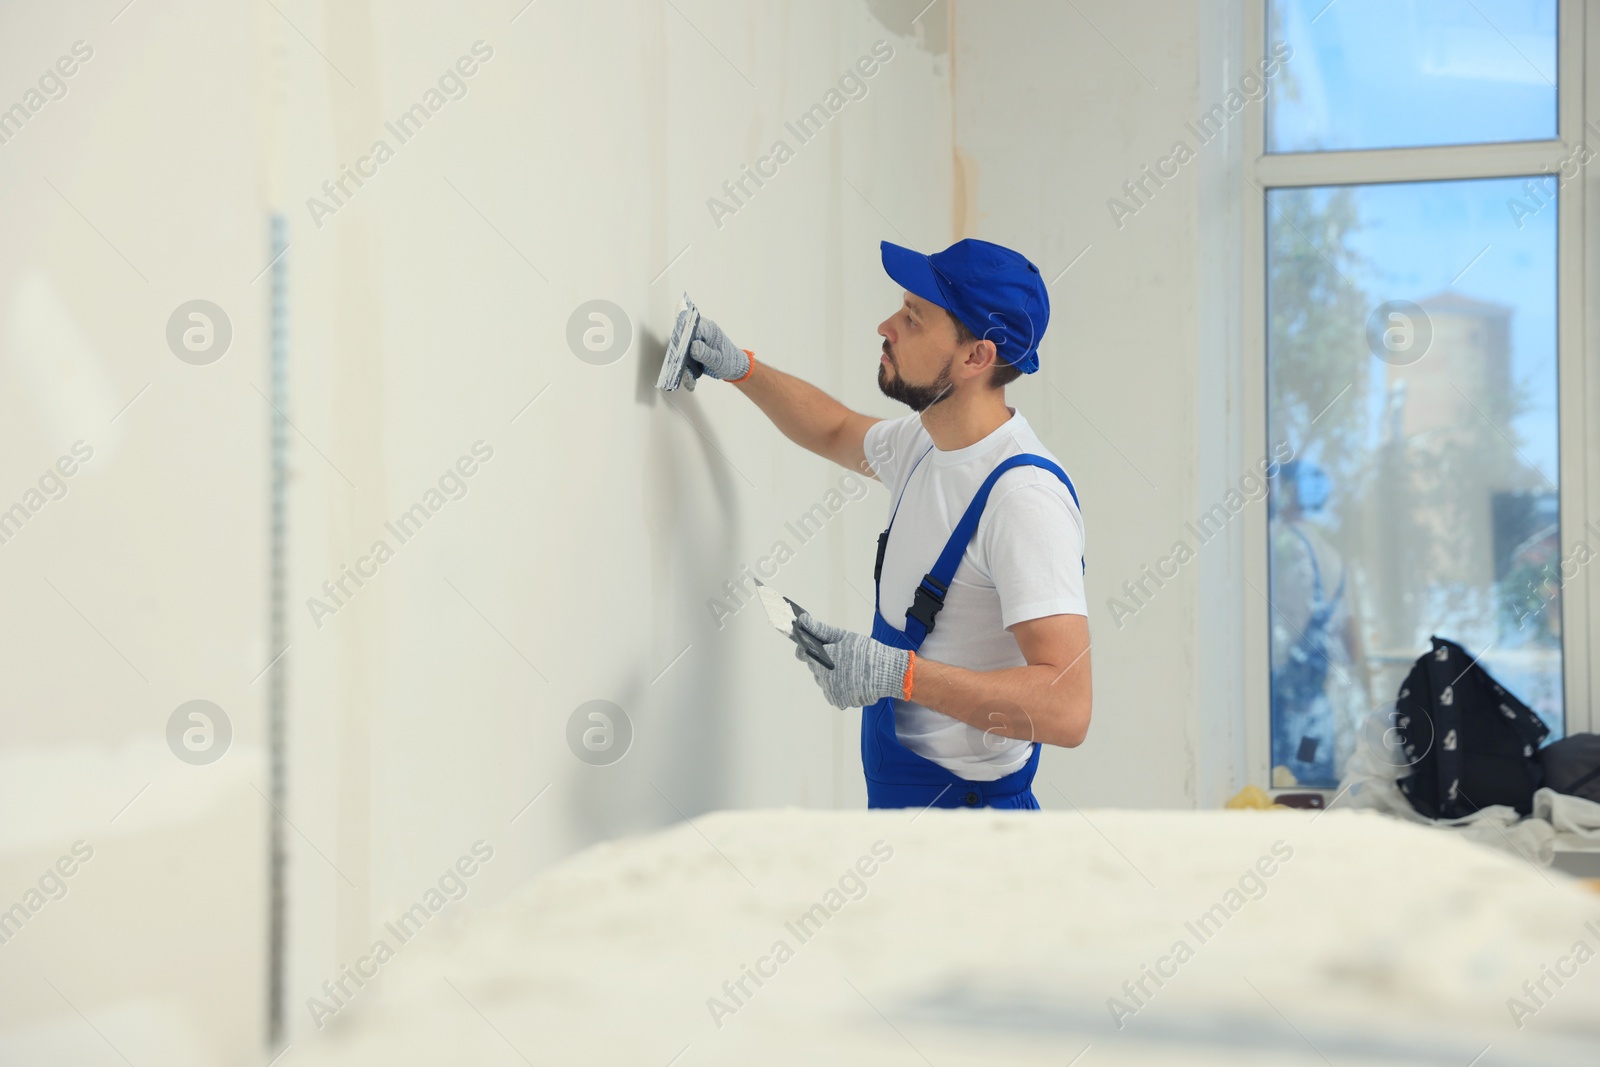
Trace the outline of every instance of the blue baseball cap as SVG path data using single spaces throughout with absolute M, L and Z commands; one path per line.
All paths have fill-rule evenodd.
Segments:
M 1037 267 L 1024 256 L 1006 247 L 975 239 L 965 239 L 936 254 L 926 255 L 886 241 L 881 242 L 882 263 L 889 276 L 906 290 L 947 310 L 979 338 L 994 342 L 999 358 L 1028 374 L 1038 370 L 1038 346 L 1049 320 L 1049 302 L 1045 284 Z

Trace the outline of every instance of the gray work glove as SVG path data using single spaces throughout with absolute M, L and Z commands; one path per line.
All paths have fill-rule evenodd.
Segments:
M 866 707 L 885 697 L 905 698 L 905 678 L 912 661 L 912 652 L 896 648 L 866 636 L 824 623 L 802 610 L 794 623 L 826 644 L 824 650 L 836 665 L 830 670 L 810 657 L 800 647 L 796 649 L 797 657 L 807 664 L 828 702 L 837 708 Z
M 750 357 L 732 343 L 716 323 L 703 315 L 699 317 L 685 360 L 685 372 L 679 383 L 692 390 L 698 378 L 702 373 L 721 380 L 742 378 L 750 369 Z M 687 310 L 677 317 L 669 347 L 676 341 L 685 325 Z

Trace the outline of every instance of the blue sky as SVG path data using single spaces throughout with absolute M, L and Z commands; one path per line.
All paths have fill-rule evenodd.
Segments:
M 1284 79 L 1274 79 L 1270 111 L 1268 150 L 1356 149 L 1546 139 L 1556 137 L 1556 3 L 1552 0 L 1333 0 L 1272 0 L 1280 15 L 1269 28 L 1269 43 L 1282 38 L 1294 48 L 1286 70 L 1301 91 L 1299 101 L 1287 100 Z
M 1301 91 L 1298 102 L 1284 99 L 1285 82 L 1275 78 L 1268 113 L 1268 145 L 1275 150 L 1357 149 L 1554 138 L 1556 134 L 1556 5 L 1554 0 L 1333 0 L 1275 0 L 1277 14 L 1267 40 L 1287 39 L 1294 51 L 1287 65 Z M 1416 299 L 1445 289 L 1512 306 L 1513 374 L 1531 388 L 1537 407 L 1507 430 L 1520 442 L 1524 456 L 1556 480 L 1556 205 L 1552 203 L 1517 222 L 1508 205 L 1513 198 L 1535 207 L 1520 178 L 1369 186 L 1358 195 L 1363 228 L 1350 242 L 1372 265 L 1358 280 L 1375 304 L 1391 299 Z

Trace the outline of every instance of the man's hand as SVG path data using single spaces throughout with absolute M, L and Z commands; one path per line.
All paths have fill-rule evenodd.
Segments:
M 720 380 L 741 379 L 750 369 L 750 357 L 732 343 L 714 321 L 701 314 L 696 324 L 685 359 L 685 375 L 679 382 L 692 390 L 697 379 L 703 373 Z M 679 313 L 668 348 L 677 340 L 684 327 L 688 314 L 686 310 Z
M 895 648 L 864 635 L 839 628 L 817 620 L 808 612 L 800 611 L 795 624 L 825 644 L 825 651 L 836 666 L 830 670 L 796 647 L 797 658 L 806 663 L 828 702 L 837 708 L 866 707 L 885 697 L 905 698 L 908 690 L 907 679 L 914 655 L 908 650 Z

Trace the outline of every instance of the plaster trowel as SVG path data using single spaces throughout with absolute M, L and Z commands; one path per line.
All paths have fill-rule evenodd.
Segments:
M 792 640 L 811 658 L 829 670 L 834 669 L 835 664 L 823 649 L 823 642 L 798 625 L 796 620 L 803 609 L 792 601 L 755 579 L 758 594 L 768 617 L 774 627 Z
M 695 383 L 694 374 L 684 374 L 690 346 L 700 316 L 697 308 L 686 292 L 684 293 L 675 318 L 682 318 L 682 329 L 675 332 L 672 337 L 656 383 L 658 389 L 665 392 L 675 391 L 682 384 L 693 391 Z

